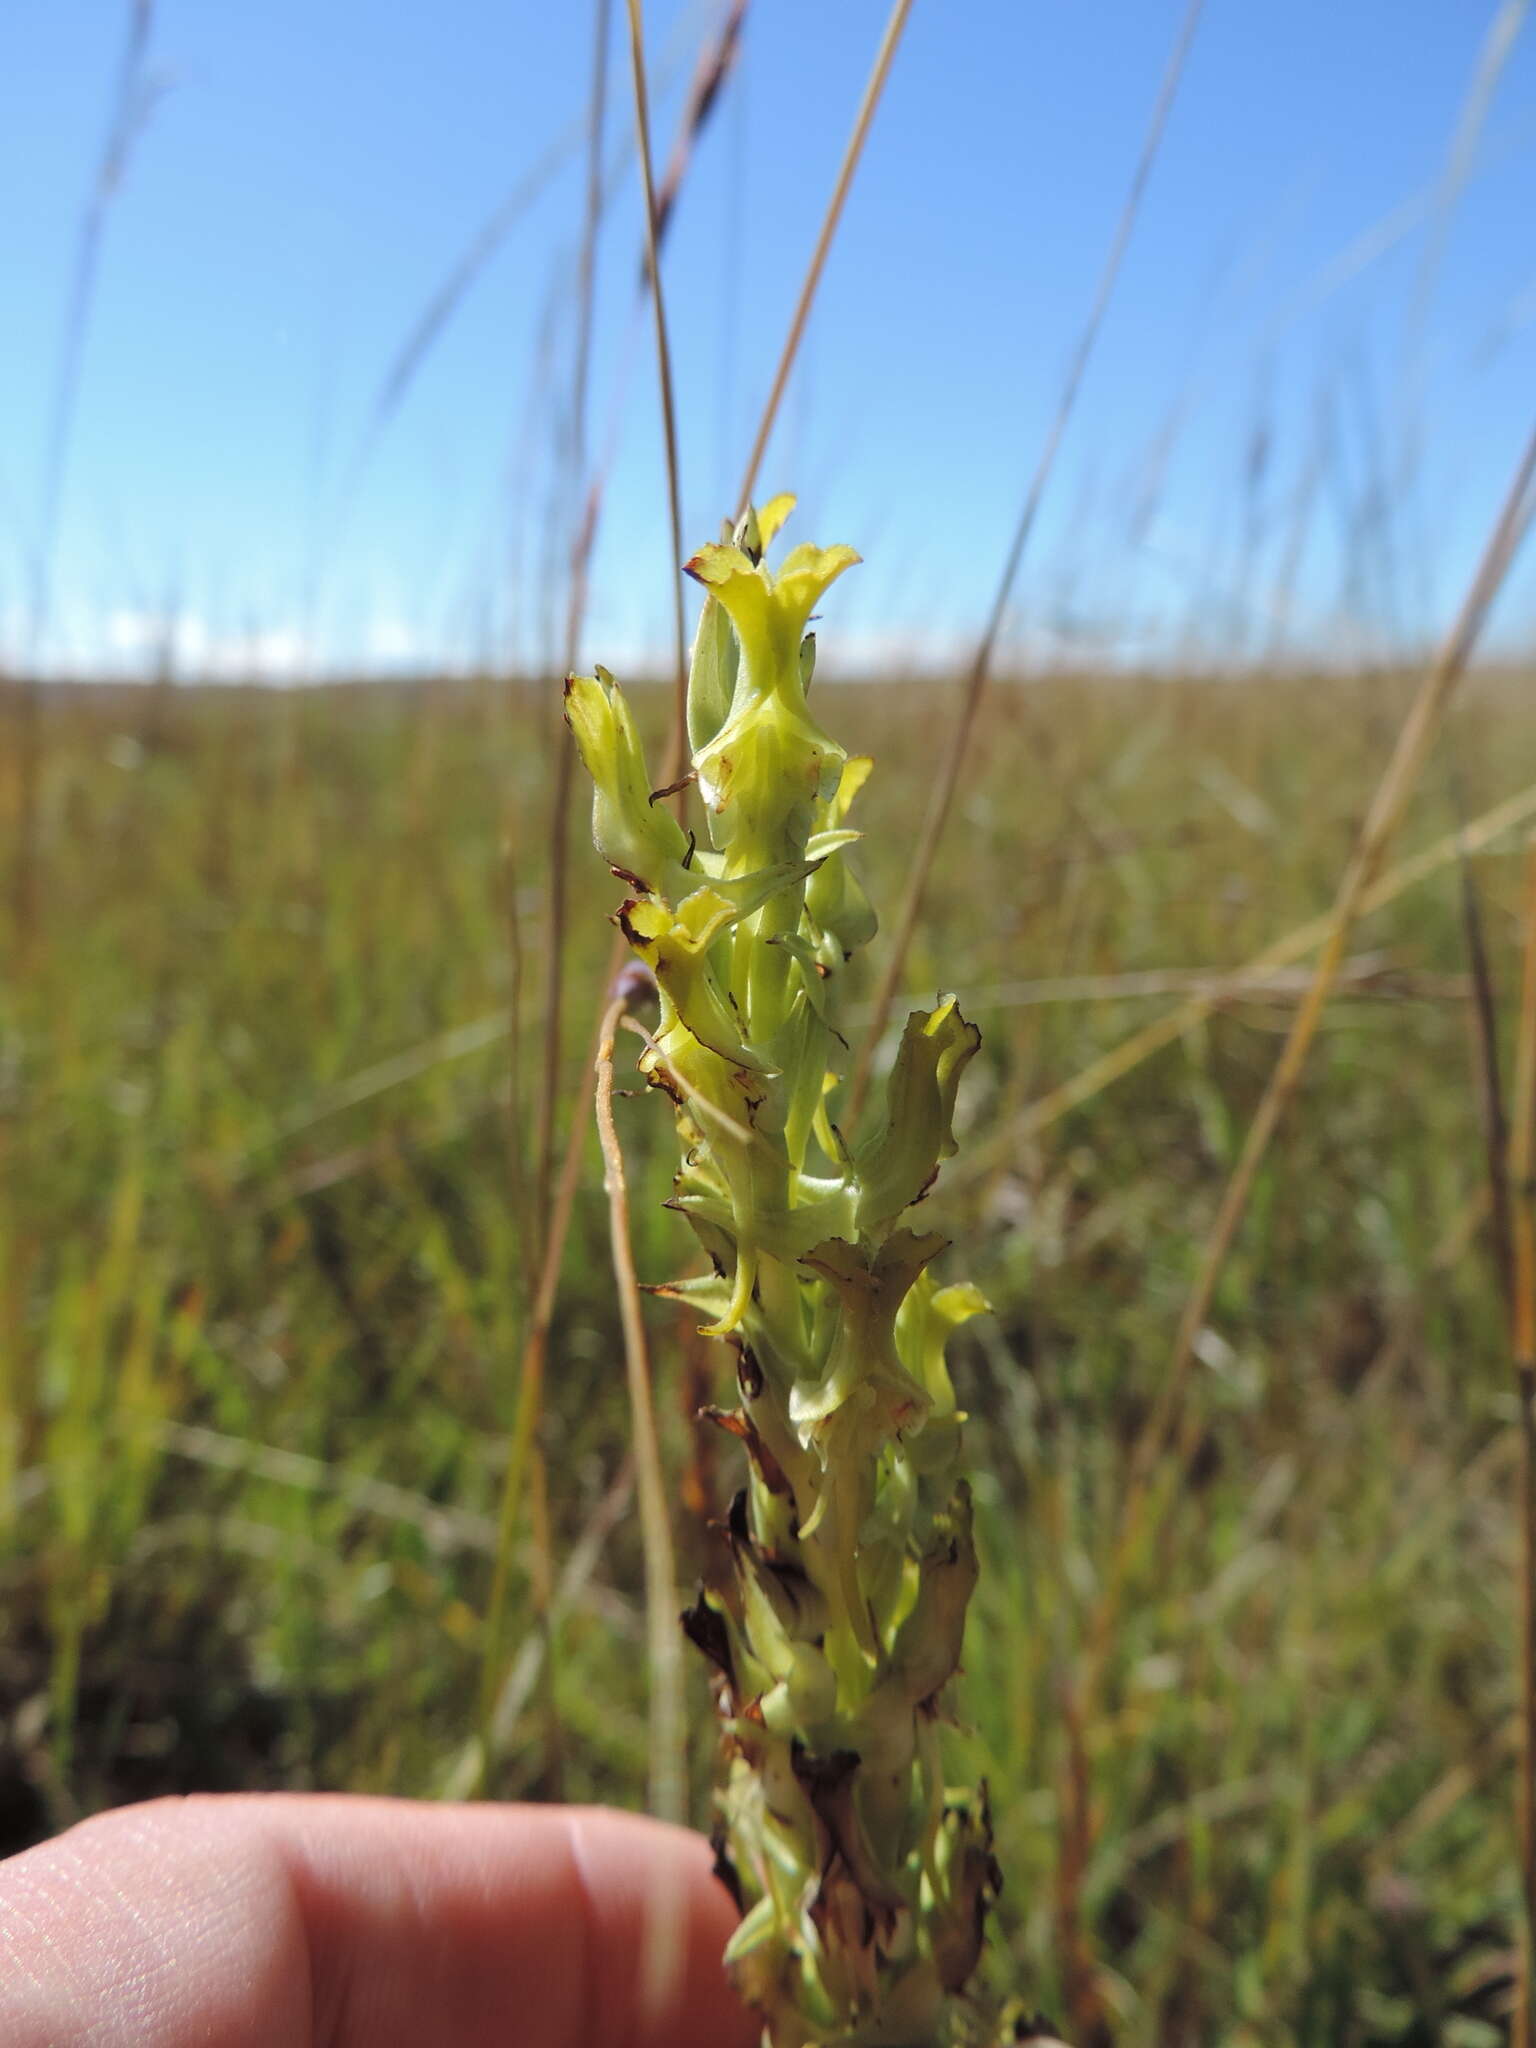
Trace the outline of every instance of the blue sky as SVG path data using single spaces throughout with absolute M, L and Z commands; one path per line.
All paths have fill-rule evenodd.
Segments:
M 159 0 L 148 62 L 160 93 L 107 212 L 52 545 L 40 658 L 49 667 L 145 673 L 173 620 L 183 668 L 285 675 L 479 660 L 556 663 L 566 522 L 555 450 L 567 402 L 582 168 L 572 147 L 441 334 L 386 429 L 369 440 L 381 383 L 422 308 L 496 206 L 581 123 L 590 73 L 591 9 L 484 0 L 390 10 L 358 0 Z M 1514 43 L 1453 211 L 1437 200 L 1495 0 L 1209 0 L 1143 214 L 1016 593 L 1013 643 L 1028 659 L 1218 659 L 1284 645 L 1347 657 L 1421 642 L 1452 610 L 1531 421 L 1536 378 L 1536 42 L 1530 28 Z M 948 659 L 983 615 L 1134 165 L 1184 0 L 916 0 L 763 478 L 801 494 L 801 537 L 854 542 L 867 565 L 841 587 L 823 644 L 829 665 Z M 708 537 L 727 508 L 886 10 L 885 0 L 755 0 L 738 69 L 690 172 L 664 268 L 679 397 L 686 539 Z M 38 635 L 31 597 L 46 518 L 49 432 L 71 276 L 128 22 L 127 0 L 16 0 L 0 14 L 0 658 L 23 659 Z M 643 213 L 629 157 L 601 237 L 590 439 L 610 471 L 582 660 L 634 667 L 667 644 L 669 557 L 654 361 L 636 288 Z M 665 156 L 712 7 L 695 0 L 646 10 L 659 155 Z M 611 72 L 609 155 L 617 165 L 633 124 L 619 6 Z M 1499 612 L 1506 641 L 1529 634 L 1536 574 L 1524 564 Z

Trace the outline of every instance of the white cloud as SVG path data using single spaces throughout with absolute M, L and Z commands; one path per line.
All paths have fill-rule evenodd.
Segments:
M 153 680 L 165 667 L 184 680 L 287 683 L 331 675 L 348 676 L 444 666 L 450 657 L 393 608 L 367 618 L 343 640 L 321 640 L 286 622 L 234 631 L 191 609 L 177 614 L 122 604 L 111 611 L 59 618 L 44 673 L 132 681 Z M 16 663 L 25 621 L 15 605 L 0 611 L 0 662 Z
M 154 674 L 167 659 L 174 674 L 197 680 L 291 681 L 313 670 L 313 649 L 304 635 L 291 627 L 271 627 L 231 633 L 216 629 L 197 613 L 183 612 L 167 618 L 166 614 L 120 607 L 109 614 L 93 649 L 84 635 L 71 635 L 74 652 L 69 667 L 91 673 L 136 676 Z
M 367 652 L 370 659 L 389 665 L 408 665 L 422 662 L 425 652 L 419 637 L 411 627 L 398 617 L 389 616 L 372 620 L 367 633 Z

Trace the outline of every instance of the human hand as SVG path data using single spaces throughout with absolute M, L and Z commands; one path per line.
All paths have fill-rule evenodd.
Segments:
M 759 2031 L 734 1998 L 719 1962 L 735 1916 L 699 1838 L 648 1820 L 595 1808 L 429 1805 L 349 1796 L 240 1795 L 166 1800 L 111 1811 L 0 1865 L 0 2041 L 8 2048 L 600 2048 L 751 2048 Z

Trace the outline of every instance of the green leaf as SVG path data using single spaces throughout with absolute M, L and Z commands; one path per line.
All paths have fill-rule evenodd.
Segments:
M 952 1119 L 960 1077 L 981 1043 L 979 1030 L 963 1018 L 952 996 L 930 1012 L 914 1011 L 909 1015 L 887 1091 L 887 1124 L 856 1154 L 861 1188 L 857 1214 L 860 1232 L 878 1232 L 931 1186 L 941 1161 L 955 1152 Z

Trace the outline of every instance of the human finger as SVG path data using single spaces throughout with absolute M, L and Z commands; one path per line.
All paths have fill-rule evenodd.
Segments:
M 734 1916 L 698 1837 L 640 1818 L 592 1808 L 441 1806 L 340 1796 L 254 1795 L 158 1802 L 101 1816 L 0 1868 L 0 2037 L 25 2048 L 415 2048 L 664 2048 L 750 2048 L 757 2031 L 732 1995 L 718 1960 Z

